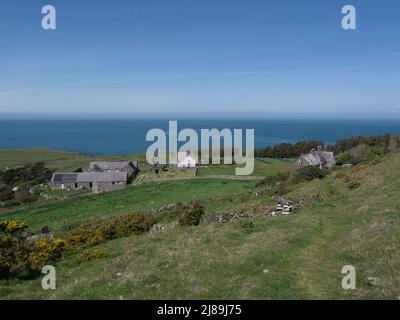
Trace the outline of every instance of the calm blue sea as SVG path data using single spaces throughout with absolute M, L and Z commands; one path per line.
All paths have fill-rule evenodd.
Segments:
M 101 155 L 108 155 L 144 152 L 151 143 L 145 140 L 147 131 L 154 128 L 168 129 L 168 120 L 98 120 L 0 120 L 0 149 L 36 147 L 43 147 L 66 150 L 76 151 L 88 154 Z M 295 142 L 301 140 L 317 139 L 322 140 L 326 143 L 333 143 L 339 139 L 359 135 L 400 134 L 400 120 L 178 120 L 178 129 L 191 128 L 196 130 L 217 128 L 242 129 L 255 129 L 255 146 L 259 148 L 285 142 Z

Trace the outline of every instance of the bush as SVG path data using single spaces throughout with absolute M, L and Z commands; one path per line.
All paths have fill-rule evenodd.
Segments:
M 253 232 L 255 230 L 255 226 L 254 222 L 250 220 L 251 221 L 245 221 L 240 224 L 241 227 L 244 232 L 249 234 Z
M 176 209 L 179 215 L 180 215 L 179 220 L 179 224 L 183 226 L 192 226 L 199 225 L 201 218 L 204 213 L 204 208 L 199 202 L 195 201 L 191 203 L 186 205 L 179 203 L 176 204 Z
M 354 160 L 353 156 L 348 152 L 344 152 L 346 153 L 339 154 L 336 158 L 336 164 L 339 165 L 349 164 L 353 164 Z
M 63 240 L 55 240 L 49 237 L 43 238 L 36 241 L 29 240 L 28 236 L 30 233 L 26 224 L 16 221 L 4 221 L 0 223 L 0 276 L 9 276 L 13 274 L 28 270 L 37 271 L 50 262 L 55 260 L 61 257 L 64 244 Z
M 102 258 L 106 256 L 106 253 L 102 250 L 97 249 L 95 250 L 88 251 L 84 253 L 80 256 L 80 260 L 83 261 L 90 261 Z
M 291 158 L 298 157 L 303 154 L 310 152 L 313 149 L 317 149 L 320 145 L 322 148 L 325 144 L 321 141 L 301 141 L 294 144 L 286 143 L 278 144 L 274 146 L 261 149 L 255 150 L 255 156 L 261 158 L 269 157 L 272 158 Z
M 45 167 L 44 163 L 39 162 L 34 164 L 29 164 L 21 167 L 10 169 L 0 173 L 0 181 L 2 181 L 6 184 L 12 186 L 18 185 L 22 183 L 28 183 L 29 185 L 33 185 L 48 181 L 51 177 L 52 171 Z
M 335 177 L 339 179 L 345 178 L 346 176 L 347 175 L 343 172 L 340 171 L 336 173 Z
M 28 267 L 32 270 L 40 271 L 41 269 L 51 261 L 54 261 L 61 258 L 63 249 L 65 245 L 64 241 L 60 239 L 55 240 L 49 237 L 45 237 L 35 242 L 33 246 L 31 246 L 31 251 L 27 257 L 27 261 Z
M 20 190 L 15 192 L 15 200 L 19 203 L 23 203 L 21 204 L 33 202 L 37 200 L 38 198 L 36 197 L 31 195 L 28 191 L 29 190 Z
M 139 234 L 147 232 L 150 230 L 152 224 L 148 215 L 140 214 L 126 214 L 124 215 L 118 215 L 99 222 L 95 221 L 89 222 L 78 226 L 77 230 L 71 233 L 66 239 L 66 245 L 68 249 L 72 249 L 77 248 L 93 246 L 105 241 L 127 236 L 134 234 Z
M 280 172 L 275 175 L 271 176 L 269 176 L 260 181 L 257 182 L 255 186 L 255 188 L 261 187 L 267 185 L 271 185 L 275 184 L 279 182 L 287 181 L 290 177 L 291 176 L 291 172 L 289 171 L 283 171 L 285 172 Z
M 12 199 L 13 195 L 13 192 L 11 188 L 7 186 L 3 186 L 1 187 L 0 188 L 0 201 L 6 201 Z
M 352 190 L 355 189 L 359 188 L 361 186 L 361 182 L 357 180 L 355 180 L 351 181 L 348 185 L 348 188 Z
M 318 167 L 314 166 L 306 166 L 298 169 L 293 173 L 292 182 L 297 183 L 299 183 L 305 181 L 311 181 L 315 179 L 320 179 L 324 178 L 327 174 L 327 172 L 322 170 Z

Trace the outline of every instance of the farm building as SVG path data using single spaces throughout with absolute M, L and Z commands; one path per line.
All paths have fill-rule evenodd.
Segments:
M 94 193 L 98 193 L 121 189 L 125 188 L 128 180 L 128 176 L 127 172 L 80 172 L 76 173 L 57 173 L 53 174 L 52 181 L 52 185 L 53 189 L 78 189 L 82 188 L 91 189 Z
M 51 179 L 53 189 L 81 189 L 83 188 L 90 189 L 95 193 L 100 193 L 115 190 L 123 189 L 138 172 L 138 166 L 136 162 L 130 161 L 123 162 L 90 162 L 89 168 L 87 172 L 55 173 Z
M 128 180 L 135 176 L 137 174 L 138 170 L 138 163 L 134 161 L 108 161 L 98 162 L 92 161 L 91 163 L 90 161 L 88 172 L 127 172 L 128 176 Z
M 178 155 L 178 162 L 177 167 L 180 168 L 192 168 L 196 167 L 197 163 L 197 161 L 191 156 L 189 151 L 187 152 L 179 152 Z
M 318 166 L 322 169 L 323 168 L 330 168 L 334 166 L 335 164 L 335 160 L 333 152 L 324 151 L 318 150 L 313 150 L 309 153 L 301 156 L 298 161 L 298 164 L 304 166 Z

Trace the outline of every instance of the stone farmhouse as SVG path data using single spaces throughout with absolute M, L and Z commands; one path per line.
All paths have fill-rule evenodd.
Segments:
M 298 164 L 304 166 L 318 166 L 321 168 L 319 169 L 327 168 L 325 169 L 332 168 L 335 164 L 335 159 L 334 154 L 333 152 L 323 151 L 319 148 L 317 149 L 319 150 L 313 150 L 309 153 L 301 156 L 298 161 Z
M 62 189 L 70 190 L 73 189 L 91 189 L 93 193 L 99 193 L 117 190 L 124 189 L 131 180 L 138 172 L 138 163 L 131 161 L 127 161 L 123 162 L 90 162 L 89 169 L 85 172 L 54 173 L 51 181 L 53 190 Z

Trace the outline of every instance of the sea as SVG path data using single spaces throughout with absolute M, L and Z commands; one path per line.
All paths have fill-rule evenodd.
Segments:
M 145 152 L 152 142 L 146 141 L 146 135 L 149 130 L 156 128 L 162 129 L 168 134 L 168 120 L 142 119 L 86 119 L 82 120 L 72 119 L 67 120 L 37 119 L 24 120 L 20 119 L 0 119 L 0 149 L 31 148 L 37 147 L 73 151 L 94 155 L 113 155 Z M 202 129 L 255 129 L 255 148 L 262 148 L 286 142 L 291 143 L 304 140 L 320 140 L 327 144 L 334 144 L 338 139 L 361 135 L 366 136 L 386 134 L 400 135 L 400 119 L 386 120 L 320 120 L 316 119 L 308 120 L 265 119 L 243 120 L 236 119 L 232 120 L 189 119 L 185 120 L 178 120 L 178 130 L 190 128 L 198 132 Z

